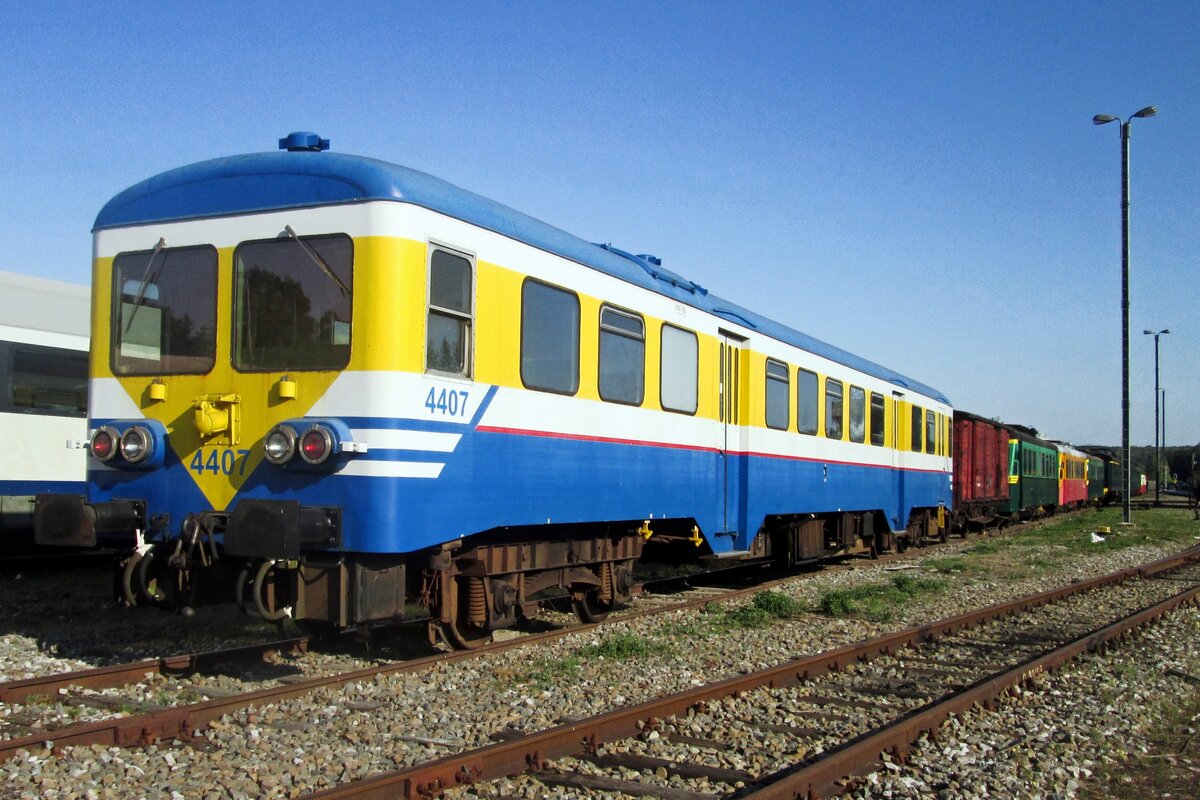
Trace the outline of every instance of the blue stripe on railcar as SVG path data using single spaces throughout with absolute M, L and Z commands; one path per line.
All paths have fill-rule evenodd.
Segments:
M 85 490 L 85 481 L 49 481 L 37 480 L 33 481 L 21 480 L 0 480 L 0 495 L 7 496 L 32 496 L 44 493 L 59 493 L 83 495 Z

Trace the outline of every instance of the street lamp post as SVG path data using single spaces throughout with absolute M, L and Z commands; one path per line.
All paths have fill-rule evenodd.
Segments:
M 1155 497 L 1155 506 L 1161 506 L 1159 486 L 1162 478 L 1160 440 L 1159 409 L 1160 387 L 1159 380 L 1159 346 L 1160 336 L 1170 334 L 1169 328 L 1158 331 L 1144 330 L 1144 335 L 1150 335 L 1154 336 L 1155 360 L 1155 484 L 1156 488 Z M 1165 433 L 1163 443 L 1165 447 Z
M 1165 452 L 1166 444 L 1166 392 L 1165 387 L 1161 390 L 1162 410 L 1161 435 L 1162 449 Z M 1168 461 L 1166 470 L 1168 474 L 1171 474 L 1170 465 Z
M 1122 198 L 1121 202 L 1122 220 L 1122 494 L 1124 524 L 1130 524 L 1130 484 L 1129 401 L 1129 143 L 1132 119 L 1153 117 L 1158 113 L 1155 106 L 1146 106 L 1124 121 L 1109 115 L 1094 115 L 1093 122 L 1096 126 L 1116 121 L 1120 122 L 1120 137 L 1122 149 Z

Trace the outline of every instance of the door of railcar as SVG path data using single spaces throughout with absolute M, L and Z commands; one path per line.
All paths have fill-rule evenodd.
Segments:
M 742 532 L 741 518 L 744 512 L 744 487 L 746 464 L 745 432 L 742 415 L 744 402 L 744 367 L 742 360 L 744 338 L 722 330 L 722 342 L 720 347 L 719 388 L 719 416 L 723 429 L 721 458 L 723 475 L 723 523 L 725 532 Z
M 907 520 L 900 520 L 900 515 L 905 507 L 905 478 L 904 471 L 908 441 L 901 441 L 901 418 L 907 418 L 902 405 L 905 397 L 904 393 L 893 391 L 892 438 L 892 449 L 893 477 L 895 488 L 895 504 L 888 512 L 891 530 L 899 530 L 907 526 Z

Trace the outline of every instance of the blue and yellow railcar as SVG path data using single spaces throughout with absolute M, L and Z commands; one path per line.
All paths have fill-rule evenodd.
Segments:
M 428 613 L 454 643 L 468 647 L 524 615 L 542 589 L 565 587 L 581 617 L 593 620 L 629 596 L 631 568 L 645 547 L 671 542 L 707 557 L 806 560 L 837 552 L 885 548 L 943 532 L 951 493 L 951 406 L 940 392 L 716 297 L 647 256 L 592 244 L 431 176 L 381 161 L 329 152 L 316 135 L 292 134 L 273 152 L 218 159 L 162 173 L 115 196 L 95 220 L 89 478 L 87 502 L 46 499 L 46 518 L 86 536 L 97 519 L 127 526 L 139 540 L 124 577 L 143 596 L 159 597 L 169 585 L 184 605 L 230 564 L 234 594 L 254 613 L 353 625 Z

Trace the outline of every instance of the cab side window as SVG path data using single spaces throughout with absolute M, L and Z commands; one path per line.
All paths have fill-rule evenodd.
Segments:
M 468 257 L 439 248 L 435 248 L 431 252 L 429 270 L 429 295 L 427 327 L 426 370 L 469 377 L 471 373 L 473 281 L 473 263 Z

